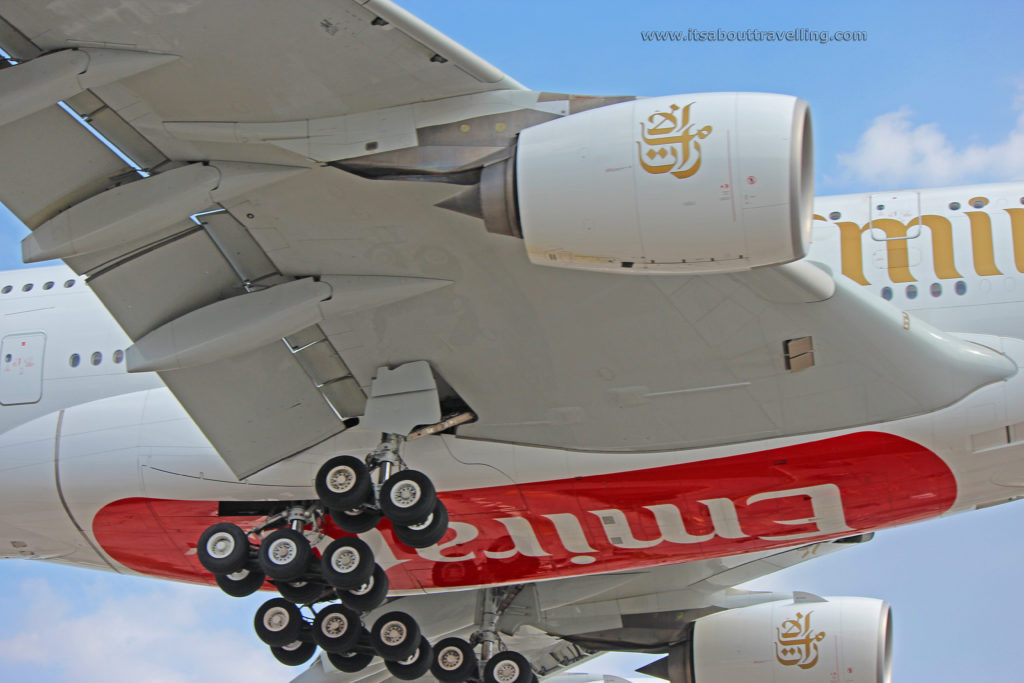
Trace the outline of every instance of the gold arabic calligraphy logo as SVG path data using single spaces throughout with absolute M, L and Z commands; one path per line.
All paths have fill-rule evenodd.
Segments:
M 814 632 L 810 623 L 811 611 L 805 615 L 798 612 L 794 618 L 783 621 L 781 627 L 776 627 L 777 639 L 775 645 L 777 661 L 786 666 L 796 665 L 803 669 L 810 669 L 818 663 L 819 657 L 818 643 L 824 639 L 826 635 L 823 631 Z
M 649 173 L 658 174 L 669 172 L 677 178 L 685 178 L 693 176 L 701 167 L 701 145 L 699 141 L 708 137 L 712 131 L 712 126 L 706 125 L 692 133 L 693 124 L 690 123 L 690 110 L 694 103 L 690 102 L 682 110 L 674 103 L 668 111 L 656 112 L 647 118 L 647 123 L 641 122 L 641 141 L 637 141 L 640 165 Z

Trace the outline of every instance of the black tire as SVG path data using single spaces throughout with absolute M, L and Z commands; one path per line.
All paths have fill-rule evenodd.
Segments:
M 342 455 L 330 459 L 319 469 L 314 480 L 315 491 L 326 508 L 347 509 L 357 508 L 369 499 L 372 491 L 372 484 L 369 471 L 364 462 L 354 456 Z
M 439 542 L 444 536 L 448 528 L 449 519 L 447 509 L 441 501 L 437 500 L 432 512 L 421 524 L 411 525 L 393 524 L 394 532 L 399 541 L 411 548 L 424 548 L 432 546 Z
M 311 604 L 317 601 L 324 593 L 326 589 L 324 585 L 316 582 L 301 579 L 294 581 L 275 581 L 274 584 L 281 596 L 290 601 L 297 604 Z
M 382 513 L 377 510 L 372 509 L 356 508 L 348 510 L 333 508 L 328 510 L 333 521 L 342 531 L 352 534 L 359 534 L 375 528 L 382 518 Z
M 366 543 L 356 537 L 342 537 L 333 541 L 324 552 L 321 558 L 321 573 L 324 579 L 331 585 L 337 588 L 348 590 L 357 588 L 367 581 L 372 575 L 375 564 L 372 551 Z
M 312 643 L 299 641 L 296 641 L 292 643 L 284 646 L 273 646 L 270 648 L 273 655 L 279 662 L 288 666 L 298 666 L 308 661 L 316 653 L 316 645 Z
M 244 568 L 231 574 L 219 574 L 215 576 L 216 582 L 223 592 L 233 597 L 243 598 L 251 595 L 260 589 L 265 581 L 265 576 L 262 571 L 255 569 L 250 570 Z
M 430 670 L 433 676 L 443 683 L 461 683 L 478 674 L 478 660 L 470 643 L 461 638 L 451 637 L 440 641 L 433 647 L 433 655 Z
M 414 680 L 429 672 L 433 657 L 431 647 L 427 639 L 421 636 L 418 647 L 409 658 L 399 661 L 386 660 L 385 665 L 389 672 L 395 677 L 401 680 Z
M 392 475 L 381 488 L 379 504 L 384 515 L 395 524 L 413 524 L 421 522 L 433 511 L 437 498 L 433 484 L 424 473 L 413 470 L 404 470 Z
M 229 574 L 237 572 L 243 569 L 248 561 L 250 548 L 248 538 L 245 532 L 235 524 L 229 523 L 218 523 L 207 528 L 201 535 L 197 544 L 197 556 L 203 567 L 214 574 Z
M 389 581 L 386 573 L 379 565 L 375 565 L 371 577 L 359 587 L 349 590 L 340 591 L 340 597 L 343 603 L 354 610 L 362 612 L 368 612 L 383 604 L 387 597 L 389 589 Z
M 375 623 L 371 631 L 371 643 L 375 652 L 385 660 L 398 661 L 406 659 L 412 655 L 418 648 L 421 634 L 419 626 L 413 617 L 403 612 L 394 611 L 384 614 Z
M 295 581 L 300 579 L 308 570 L 312 557 L 312 550 L 308 541 L 302 533 L 289 528 L 282 528 L 273 532 L 263 539 L 258 555 L 260 566 L 268 577 L 277 581 Z
M 351 651 L 358 643 L 362 630 L 362 626 L 359 614 L 350 608 L 339 604 L 332 604 L 319 611 L 313 623 L 312 633 L 314 642 L 327 652 L 336 653 L 343 653 Z
M 272 646 L 282 646 L 290 644 L 298 640 L 304 622 L 298 608 L 292 603 L 282 598 L 274 598 L 264 603 L 257 611 L 254 618 L 254 627 L 258 637 L 266 644 Z
M 513 651 L 505 651 L 494 656 L 486 664 L 483 675 L 483 683 L 531 683 L 534 675 L 529 661 L 520 653 Z
M 331 664 L 340 671 L 348 673 L 356 673 L 366 668 L 373 659 L 374 655 L 369 653 L 350 652 L 348 653 L 332 653 L 328 652 L 327 657 Z

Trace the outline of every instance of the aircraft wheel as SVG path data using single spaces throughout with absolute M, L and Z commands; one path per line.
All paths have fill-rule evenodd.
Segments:
M 462 638 L 450 637 L 439 641 L 434 648 L 430 670 L 433 676 L 443 683 L 461 683 L 478 674 L 478 662 L 472 646 Z
M 375 565 L 372 551 L 368 545 L 360 539 L 352 537 L 344 537 L 335 540 L 331 543 L 321 557 L 321 572 L 326 581 L 334 587 L 349 590 L 359 587 L 372 577 Z
M 327 657 L 331 664 L 340 671 L 348 673 L 356 673 L 366 668 L 373 659 L 373 655 L 368 653 L 349 652 L 347 653 L 332 653 L 328 652 Z
M 376 622 L 371 631 L 371 641 L 374 651 L 385 660 L 398 661 L 405 660 L 414 654 L 419 646 L 421 633 L 418 625 L 414 618 L 403 612 L 394 611 L 384 614 Z
M 441 501 L 437 500 L 431 514 L 420 523 L 411 525 L 393 524 L 395 534 L 399 541 L 411 548 L 425 548 L 436 544 L 443 538 L 448 528 L 449 519 L 446 507 Z
M 486 664 L 483 675 L 483 683 L 532 683 L 533 672 L 529 662 L 522 654 L 514 651 L 505 651 L 494 656 Z
M 249 543 L 248 538 L 244 531 L 236 525 L 231 523 L 218 523 L 207 528 L 201 535 L 197 544 L 197 555 L 201 565 L 213 574 L 229 574 L 237 572 L 244 568 L 249 556 Z
M 386 573 L 379 565 L 375 565 L 373 572 L 369 579 L 359 587 L 340 592 L 340 597 L 344 604 L 353 609 L 362 612 L 367 612 L 383 604 L 387 597 L 389 586 L 389 580 Z
M 430 670 L 432 658 L 432 649 L 427 639 L 421 636 L 416 650 L 407 658 L 400 661 L 386 660 L 385 665 L 389 672 L 395 677 L 401 680 L 413 680 L 422 676 Z
M 333 603 L 317 613 L 312 629 L 314 642 L 327 652 L 338 653 L 348 652 L 357 645 L 362 629 L 359 614 L 346 606 Z
M 317 601 L 323 594 L 325 590 L 323 584 L 300 579 L 295 581 L 275 581 L 274 584 L 281 596 L 290 601 L 297 604 L 310 604 Z
M 437 499 L 435 489 L 429 478 L 421 472 L 413 470 L 404 470 L 390 476 L 382 487 L 380 493 L 380 507 L 384 515 L 395 524 L 413 524 L 422 522 L 433 510 Z
M 315 653 L 316 649 L 316 645 L 312 643 L 300 641 L 293 641 L 295 642 L 282 646 L 273 646 L 270 648 L 273 655 L 279 662 L 288 666 L 298 666 L 308 661 Z
M 369 471 L 364 462 L 354 456 L 342 455 L 330 459 L 319 469 L 314 480 L 315 489 L 319 498 L 327 508 L 346 509 L 356 508 L 366 502 L 372 491 L 372 484 Z
M 295 642 L 298 638 L 304 622 L 298 608 L 292 603 L 282 598 L 274 598 L 264 603 L 257 611 L 254 618 L 254 627 L 258 637 L 266 644 L 272 646 L 283 646 Z
M 216 582 L 223 592 L 233 597 L 247 597 L 260 589 L 266 578 L 262 571 L 243 568 L 230 574 L 219 574 L 215 575 Z
M 261 544 L 258 555 L 260 564 L 267 576 L 278 581 L 297 581 L 307 572 L 312 556 L 312 550 L 308 541 L 301 533 L 289 528 L 281 528 L 268 535 Z
M 341 530 L 351 534 L 359 534 L 375 528 L 383 516 L 378 510 L 358 508 L 346 509 L 330 508 L 329 512 L 333 521 Z

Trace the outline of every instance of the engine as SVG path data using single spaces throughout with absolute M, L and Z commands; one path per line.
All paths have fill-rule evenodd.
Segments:
M 479 190 L 483 215 L 490 231 L 521 236 L 533 263 L 566 268 L 628 272 L 681 273 L 734 272 L 801 259 L 809 248 L 813 197 L 813 158 L 809 109 L 805 101 L 789 96 L 749 93 L 713 93 L 641 99 L 605 106 L 522 129 L 512 158 L 484 169 Z
M 842 681 L 846 683 L 888 683 L 891 679 L 892 659 L 891 610 L 887 603 L 876 599 L 845 597 L 823 599 L 806 594 L 796 594 L 796 599 L 773 602 L 725 611 L 699 619 L 695 624 L 689 652 L 685 656 L 684 670 L 689 673 L 691 683 L 770 683 L 782 683 L 808 681 Z

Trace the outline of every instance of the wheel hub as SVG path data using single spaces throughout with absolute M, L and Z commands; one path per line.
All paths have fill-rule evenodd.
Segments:
M 463 654 L 459 648 L 453 647 L 447 647 L 442 650 L 438 657 L 438 662 L 441 668 L 446 671 L 453 671 L 459 668 L 463 662 Z
M 496 680 L 500 683 L 513 683 L 519 676 L 519 667 L 514 661 L 503 661 L 495 667 L 493 674 Z
M 282 630 L 288 625 L 289 617 L 287 610 L 282 607 L 273 607 L 264 614 L 263 620 L 263 624 L 268 631 L 277 632 Z
M 294 542 L 290 539 L 278 539 L 272 543 L 268 551 L 268 557 L 275 565 L 286 565 L 294 559 L 298 551 Z
M 356 568 L 360 560 L 359 552 L 352 548 L 341 548 L 332 554 L 331 563 L 334 570 L 340 573 L 350 573 Z
M 352 468 L 348 466 L 339 466 L 331 470 L 326 477 L 327 488 L 334 493 L 345 493 L 352 489 L 356 480 L 356 475 Z
M 391 491 L 390 497 L 392 502 L 399 508 L 408 508 L 417 503 L 421 496 L 420 486 L 416 482 L 409 480 L 405 480 L 396 485 Z
M 227 557 L 234 551 L 235 545 L 235 540 L 229 533 L 221 531 L 216 533 L 211 536 L 207 543 L 207 550 L 210 556 L 217 559 L 223 559 Z
M 324 620 L 321 628 L 324 634 L 331 638 L 337 638 L 344 634 L 348 627 L 348 621 L 342 614 L 333 614 Z
M 227 578 L 234 581 L 240 581 L 246 578 L 250 573 L 248 569 L 242 569 L 238 571 L 227 575 Z
M 394 646 L 399 645 L 404 642 L 407 636 L 407 631 L 405 625 L 397 621 L 389 621 L 382 627 L 381 636 L 382 641 L 389 645 Z

